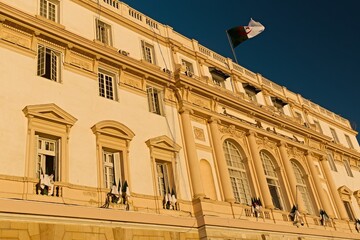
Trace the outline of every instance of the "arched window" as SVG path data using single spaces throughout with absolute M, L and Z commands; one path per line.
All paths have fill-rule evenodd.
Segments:
M 272 199 L 275 208 L 283 210 L 284 209 L 283 204 L 282 196 L 278 177 L 277 173 L 275 169 L 275 166 L 270 156 L 265 151 L 261 151 L 260 154 L 262 161 L 263 166 L 265 175 L 267 180 L 267 182 Z
M 251 204 L 251 192 L 249 182 L 247 176 L 244 160 L 239 148 L 235 144 L 229 140 L 225 140 L 223 146 L 224 151 L 229 173 L 235 200 L 238 202 L 246 204 Z
M 298 195 L 302 198 L 304 205 L 307 211 L 307 213 L 312 214 L 314 214 L 314 209 L 312 204 L 308 187 L 305 179 L 305 175 L 303 171 L 301 169 L 296 162 L 292 161 L 291 162 L 297 183 L 296 190 Z M 297 199 L 294 200 L 297 201 Z

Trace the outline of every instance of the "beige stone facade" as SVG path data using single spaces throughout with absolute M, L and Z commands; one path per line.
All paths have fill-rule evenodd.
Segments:
M 167 239 L 184 240 L 237 240 L 242 239 L 271 240 L 360 239 L 360 234 L 355 228 L 356 219 L 360 218 L 360 149 L 356 137 L 357 133 L 346 119 L 237 64 L 141 13 L 120 1 L 108 0 L 0 0 L 0 239 L 53 240 L 116 240 L 120 239 L 143 240 Z M 289 214 L 295 204 L 300 214 L 294 221 Z M 328 214 L 326 221 L 321 221 L 320 209 Z M 252 204 L 261 202 L 259 209 Z

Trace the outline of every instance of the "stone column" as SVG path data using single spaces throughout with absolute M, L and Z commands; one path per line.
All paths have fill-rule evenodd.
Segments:
M 193 198 L 197 198 L 205 196 L 201 179 L 200 166 L 196 150 L 194 138 L 193 131 L 190 118 L 190 114 L 193 110 L 182 108 L 179 112 L 181 116 L 182 123 L 183 129 L 185 146 L 186 150 L 186 154 L 189 166 L 190 175 L 193 192 L 194 195 Z
M 326 179 L 330 188 L 331 193 L 335 202 L 335 204 L 341 219 L 348 220 L 349 218 L 346 211 L 345 207 L 341 199 L 336 187 L 330 171 L 329 165 L 328 165 L 326 156 L 323 156 L 320 162 L 322 167 L 323 167 Z
M 223 145 L 220 139 L 221 139 L 218 127 L 218 122 L 219 120 L 212 118 L 210 118 L 208 122 L 209 122 L 212 140 L 214 152 L 215 152 L 215 156 L 219 172 L 220 178 L 221 183 L 225 200 L 227 202 L 233 202 L 235 201 L 233 193 L 229 174 L 224 152 L 223 149 Z
M 295 202 L 298 207 L 300 212 L 302 212 L 306 211 L 306 209 L 300 192 L 298 192 L 297 186 L 297 182 L 295 174 L 291 163 L 286 151 L 286 145 L 284 142 L 280 142 L 278 145 L 280 152 L 281 158 L 282 158 L 286 174 L 289 182 L 290 188 L 291 191 Z
M 265 174 L 259 152 L 257 148 L 257 144 L 255 138 L 255 134 L 252 130 L 247 133 L 248 142 L 249 142 L 250 149 L 254 164 L 258 181 L 260 186 L 260 190 L 262 195 L 264 205 L 265 203 L 265 208 L 274 209 L 274 207 L 270 193 L 267 182 Z
M 322 195 L 324 191 L 322 186 L 321 185 L 321 181 L 315 167 L 312 156 L 312 153 L 308 152 L 306 153 L 306 157 L 310 170 L 311 174 L 313 178 L 318 195 L 321 205 L 322 209 L 326 211 L 328 213 L 329 217 L 333 218 L 334 216 L 334 212 L 332 207 L 329 201 L 329 198 L 327 197 L 322 197 Z

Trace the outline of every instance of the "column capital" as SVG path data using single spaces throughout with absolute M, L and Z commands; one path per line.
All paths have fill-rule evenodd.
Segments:
M 220 124 L 221 122 L 221 120 L 217 118 L 212 116 L 212 117 L 209 118 L 208 121 L 209 124 L 213 123 Z
M 180 108 L 179 113 L 181 114 L 185 113 L 189 114 L 193 114 L 195 112 L 193 110 L 187 107 L 184 107 L 184 106 Z
M 288 145 L 285 141 L 281 141 L 277 143 L 278 148 L 279 147 L 283 147 L 287 148 L 288 146 Z
M 248 130 L 246 133 L 246 136 L 252 136 L 256 137 L 257 135 L 257 133 L 256 132 L 252 130 Z

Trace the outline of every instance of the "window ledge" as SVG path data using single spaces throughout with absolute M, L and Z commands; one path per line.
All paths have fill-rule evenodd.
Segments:
M 44 17 L 39 15 L 35 15 L 35 17 L 41 20 L 51 24 L 62 29 L 65 29 L 65 26 L 59 23 L 48 19 Z

